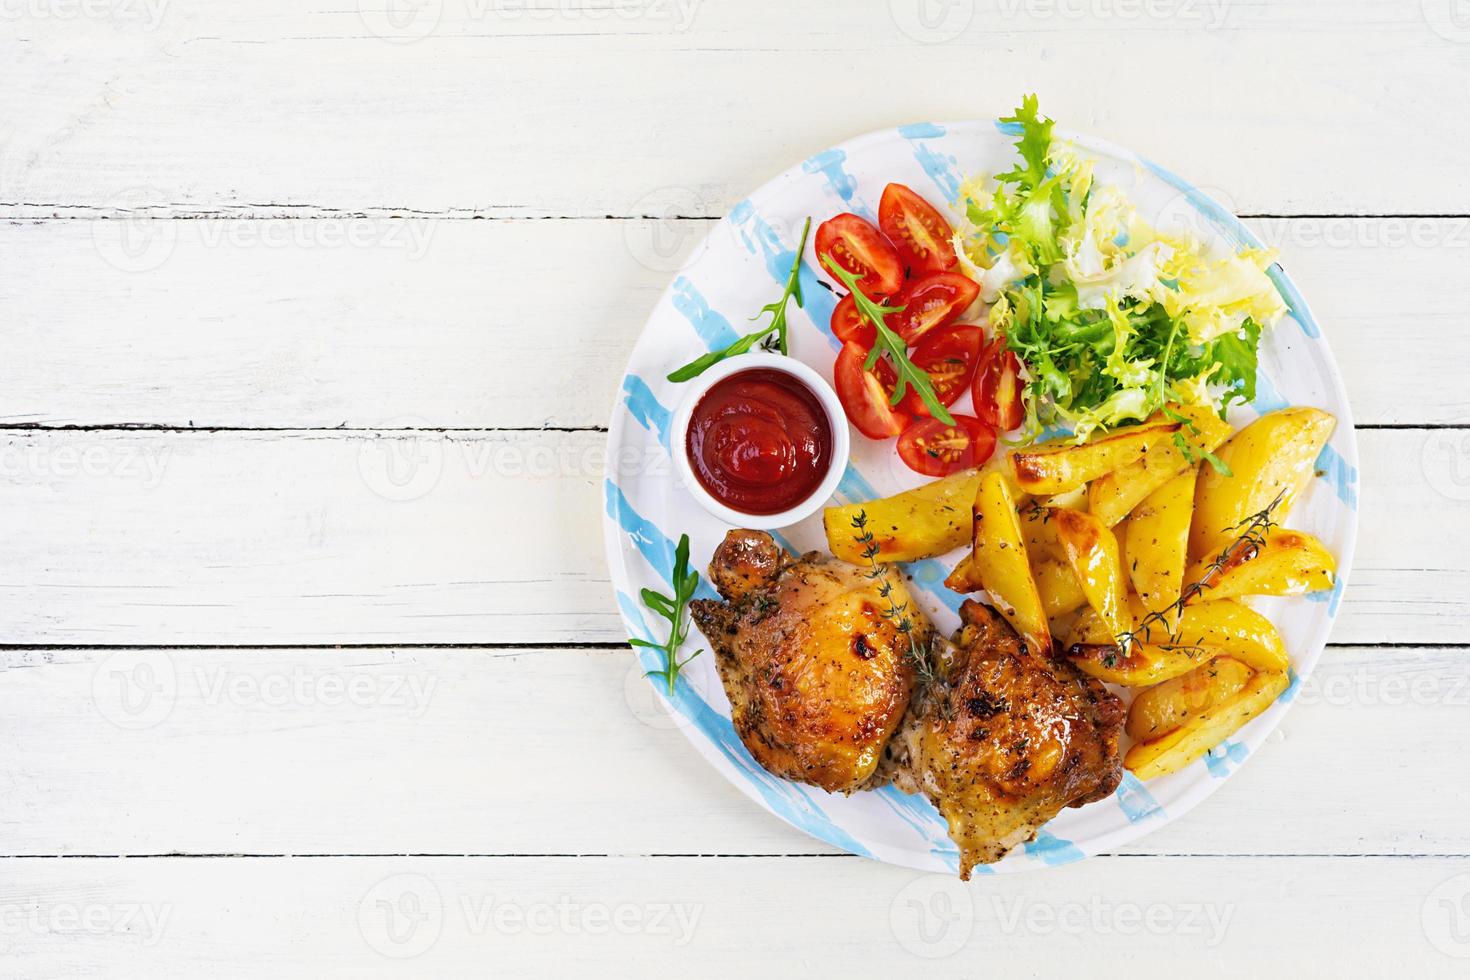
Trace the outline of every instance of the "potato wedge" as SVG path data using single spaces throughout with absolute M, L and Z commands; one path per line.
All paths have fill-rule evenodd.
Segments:
M 1176 422 L 1149 422 L 1136 426 L 1116 429 L 1096 439 L 1079 445 L 1067 440 L 1057 440 L 1013 452 L 1008 459 L 1016 485 L 1024 492 L 1035 495 L 1061 494 L 1075 489 L 1100 476 L 1138 461 L 1155 446 L 1168 443 L 1182 425 Z
M 1125 731 L 1136 741 L 1149 741 L 1163 736 L 1210 709 L 1223 704 L 1242 690 L 1254 672 L 1246 665 L 1227 657 L 1213 657 L 1187 672 L 1138 694 L 1131 705 Z
M 1043 655 L 1051 655 L 1052 643 L 1048 621 L 1031 570 L 1023 539 L 1021 524 L 1007 483 L 1002 473 L 992 472 L 982 476 L 973 507 L 974 528 L 973 559 L 974 569 L 997 609 L 1033 651 Z
M 1180 597 L 1188 556 L 1189 536 L 1193 509 L 1196 468 L 1191 468 L 1168 481 L 1138 505 L 1125 523 L 1126 533 L 1120 538 L 1127 555 L 1126 566 L 1133 588 L 1145 609 L 1153 613 L 1174 607 Z
M 1153 447 L 1140 459 L 1118 470 L 1098 477 L 1088 487 L 1089 511 L 1110 527 L 1117 524 L 1148 496 L 1169 480 L 1187 470 L 1193 465 L 1171 438 L 1168 442 Z M 1231 436 L 1232 428 L 1206 406 L 1188 406 L 1174 409 L 1191 421 L 1180 429 L 1183 440 L 1195 452 L 1213 452 Z
M 1124 765 L 1139 778 L 1145 780 L 1179 771 L 1203 756 L 1273 704 L 1290 683 L 1285 672 L 1255 672 L 1239 692 L 1223 703 L 1206 710 L 1166 735 L 1154 740 L 1135 744 L 1125 755 Z
M 1256 670 L 1287 670 L 1290 661 L 1284 642 L 1276 628 L 1266 617 L 1236 601 L 1227 600 L 1195 602 L 1185 607 L 1177 627 L 1172 633 L 1162 622 L 1138 629 L 1138 639 L 1145 645 L 1160 645 L 1186 649 L 1201 648 L 1213 656 L 1229 656 Z M 1113 642 L 1112 634 L 1091 609 L 1076 620 L 1066 641 L 1068 646 L 1108 644 Z M 1145 614 L 1134 595 L 1131 606 L 1137 624 Z
M 1032 559 L 1030 565 L 1044 612 L 1049 619 L 1075 611 L 1086 604 L 1086 598 L 1070 566 L 1063 559 L 1055 558 Z M 972 554 L 965 556 L 944 581 L 946 587 L 958 593 L 969 594 L 981 591 L 983 587 Z
M 1126 654 L 1115 645 L 1075 645 L 1067 649 L 1066 657 L 1084 672 L 1105 682 L 1132 687 L 1146 687 L 1187 674 L 1210 659 L 1210 654 L 1198 648 L 1157 646 L 1138 643 L 1130 645 Z
M 1230 556 L 1213 571 L 1215 559 L 1202 558 L 1185 574 L 1186 587 L 1201 582 L 1200 599 L 1217 600 L 1250 595 L 1287 596 L 1328 589 L 1334 586 L 1336 567 L 1335 558 L 1317 538 L 1303 532 L 1277 528 L 1266 533 L 1264 546 L 1256 548 L 1244 543 L 1231 549 Z
M 1117 540 L 1111 531 L 1093 516 L 1076 511 L 1058 509 L 1052 512 L 1052 520 L 1068 562 L 1088 603 L 1116 636 L 1131 631 L 1133 623 L 1126 601 L 1126 580 L 1121 563 Z
M 1230 538 L 1243 520 L 1267 507 L 1280 495 L 1281 499 L 1272 512 L 1272 519 L 1281 524 L 1295 501 L 1313 477 L 1316 461 L 1337 423 L 1333 416 L 1316 408 L 1298 407 L 1269 413 L 1242 429 L 1227 441 L 1217 454 L 1233 474 L 1228 476 L 1206 467 L 1196 487 L 1195 515 L 1190 542 L 1191 557 L 1196 559 L 1218 549 L 1221 541 Z
M 1047 558 L 1039 561 L 1033 559 L 1031 564 L 1033 575 L 1045 614 L 1049 619 L 1075 611 L 1087 604 L 1087 598 L 1071 566 L 1063 559 Z
M 867 527 L 878 548 L 876 559 L 882 562 L 912 561 L 944 554 L 964 545 L 972 537 L 971 508 L 980 480 L 979 470 L 968 470 L 893 496 L 865 502 L 827 508 L 824 513 L 824 524 L 830 550 L 835 557 L 854 564 L 865 564 L 864 545 L 855 535 L 854 519 L 864 513 Z

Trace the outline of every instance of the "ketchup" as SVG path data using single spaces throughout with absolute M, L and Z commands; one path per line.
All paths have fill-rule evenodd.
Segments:
M 810 496 L 820 485 L 831 466 L 832 434 L 828 417 L 820 401 L 805 384 L 785 372 L 758 368 L 732 374 L 713 385 L 695 406 L 688 429 L 686 450 L 694 473 L 706 490 L 724 505 L 744 513 L 762 515 L 784 512 Z

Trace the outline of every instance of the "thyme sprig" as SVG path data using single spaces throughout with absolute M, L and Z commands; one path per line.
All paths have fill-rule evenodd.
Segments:
M 763 350 L 789 354 L 787 315 L 787 302 L 794 297 L 799 308 L 805 308 L 799 277 L 802 258 L 811 223 L 809 216 L 805 222 L 783 293 L 779 300 L 762 307 L 750 320 L 758 319 L 762 314 L 769 313 L 773 319 L 765 328 L 742 337 L 722 350 L 709 352 L 669 374 L 667 380 L 677 383 L 690 380 L 720 361 L 745 353 L 759 345 Z
M 632 646 L 660 650 L 664 655 L 664 668 L 646 671 L 645 676 L 662 678 L 666 684 L 667 696 L 673 697 L 677 679 L 682 668 L 704 651 L 697 651 L 681 662 L 678 658 L 679 649 L 687 638 L 689 629 L 686 617 L 687 606 L 699 584 L 699 573 L 689 568 L 689 555 L 690 545 L 688 535 L 683 534 L 676 548 L 674 568 L 672 572 L 673 598 L 647 588 L 640 591 L 641 598 L 647 607 L 671 623 L 670 635 L 666 643 L 661 644 L 634 638 L 627 640 Z
M 860 277 L 844 269 L 829 253 L 824 257 L 823 266 L 845 284 L 853 298 L 858 311 L 875 326 L 875 340 L 863 367 L 871 372 L 881 355 L 886 354 L 896 376 L 895 388 L 890 398 L 890 405 L 898 405 L 910 387 L 916 392 L 931 416 L 947 425 L 955 425 L 953 417 L 939 400 L 927 372 L 915 365 L 909 357 L 906 342 L 886 324 L 885 315 L 900 312 L 905 308 L 876 303 L 862 292 L 857 283 Z
M 913 665 L 917 676 L 925 689 L 940 682 L 927 643 L 922 646 L 914 639 L 914 622 L 908 614 L 909 603 L 898 603 L 893 596 L 894 583 L 888 576 L 888 566 L 876 560 L 880 550 L 872 532 L 867 529 L 868 518 L 865 511 L 861 510 L 851 519 L 851 525 L 855 530 L 853 537 L 862 547 L 861 555 L 867 561 L 869 568 L 864 574 L 877 583 L 878 594 L 889 604 L 883 615 L 897 630 L 907 643 L 906 655 Z
M 1272 528 L 1278 526 L 1272 515 L 1286 497 L 1284 489 L 1267 505 L 1226 530 L 1237 532 L 1236 536 L 1210 563 L 1199 580 L 1184 587 L 1178 599 L 1162 609 L 1151 612 L 1140 620 L 1131 631 L 1126 631 L 1115 638 L 1116 646 L 1125 651 L 1142 642 L 1154 624 L 1168 624 L 1186 605 L 1211 587 L 1215 578 L 1226 569 L 1254 557 L 1266 544 L 1267 535 Z M 1167 648 L 1193 650 L 1200 649 L 1199 644 L 1189 644 L 1171 628 Z

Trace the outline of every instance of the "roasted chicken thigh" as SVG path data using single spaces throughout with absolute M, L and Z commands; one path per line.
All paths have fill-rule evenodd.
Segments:
M 889 613 L 890 601 L 902 606 L 911 602 L 902 577 L 895 568 L 876 578 L 866 569 L 812 553 L 793 559 L 765 531 L 731 530 L 712 558 L 709 577 L 726 601 L 697 600 L 690 604 L 692 617 L 713 648 L 720 676 L 731 703 L 734 727 L 752 756 L 771 773 L 843 794 L 870 787 L 884 748 L 909 706 L 915 677 L 908 639 L 927 650 L 932 630 L 916 607 L 907 607 L 913 628 L 906 636 Z
M 1118 746 L 1126 709 L 1116 695 L 1069 664 L 1031 653 L 1008 624 L 991 608 L 969 599 L 960 609 L 962 624 L 939 683 L 916 695 L 913 707 L 889 749 L 898 788 L 926 795 L 946 819 L 950 836 L 960 848 L 960 876 L 967 879 L 976 863 L 994 863 L 1017 845 L 1032 840 L 1039 828 L 1064 808 L 1081 806 L 1110 795 L 1120 782 L 1123 767 Z

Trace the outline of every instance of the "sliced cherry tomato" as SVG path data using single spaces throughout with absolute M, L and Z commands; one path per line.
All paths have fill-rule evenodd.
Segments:
M 864 364 L 869 352 L 855 343 L 845 343 L 838 355 L 834 370 L 835 389 L 849 419 L 858 430 L 870 438 L 881 440 L 891 438 L 903 431 L 910 421 L 909 416 L 897 407 L 890 404 L 893 389 L 891 368 L 887 373 L 886 383 L 880 378 L 886 365 L 881 359 L 874 372 L 864 370 Z
M 890 182 L 883 192 L 879 209 L 879 223 L 882 231 L 894 245 L 905 265 L 915 278 L 951 270 L 958 262 L 952 243 L 953 229 L 941 213 L 906 185 Z
M 854 298 L 849 294 L 841 299 L 834 309 L 831 319 L 831 328 L 834 335 L 844 343 L 855 343 L 867 350 L 872 348 L 875 341 L 875 326 L 859 313 Z M 869 298 L 886 305 L 887 300 L 881 297 L 875 296 Z
M 903 264 L 895 247 L 873 224 L 856 214 L 842 213 L 822 223 L 816 232 L 815 247 L 820 262 L 831 272 L 828 256 L 848 272 L 859 277 L 858 286 L 869 297 L 897 294 L 903 283 L 904 273 Z
M 976 415 L 1002 432 L 1008 432 L 1020 427 L 1025 416 L 1019 361 L 1014 353 L 1007 349 L 1005 335 L 998 335 L 985 350 L 974 379 L 973 398 Z
M 997 435 L 990 426 L 972 416 L 954 415 L 954 426 L 932 418 L 920 419 L 903 431 L 897 443 L 898 453 L 908 467 L 921 474 L 938 477 L 983 464 L 994 453 Z
M 979 295 L 979 286 L 963 275 L 945 272 L 911 282 L 893 304 L 905 307 L 901 312 L 884 318 L 911 348 L 928 332 L 951 324 L 966 311 Z
M 940 403 L 946 407 L 954 404 L 969 386 L 974 376 L 984 344 L 983 330 L 976 326 L 957 325 L 931 331 L 909 355 L 912 362 L 927 373 Z M 900 407 L 916 417 L 931 415 L 917 393 L 911 388 L 905 394 Z

